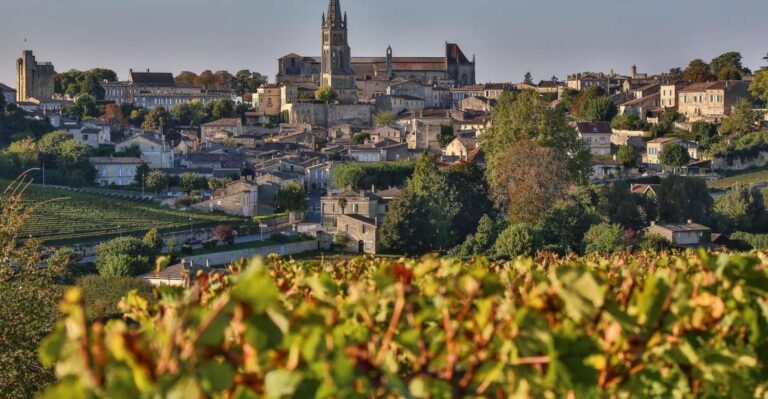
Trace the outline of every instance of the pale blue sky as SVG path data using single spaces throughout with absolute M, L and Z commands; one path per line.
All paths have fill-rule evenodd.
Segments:
M 467 55 L 477 54 L 479 81 L 520 81 L 527 70 L 538 80 L 584 70 L 615 70 L 626 74 L 634 62 L 642 72 L 662 72 L 676 66 L 685 66 L 692 57 L 708 60 L 729 49 L 743 52 L 745 65 L 753 69 L 765 64 L 761 59 L 768 51 L 768 4 L 761 0 L 342 0 L 342 8 L 348 12 L 353 56 L 382 56 L 390 43 L 396 56 L 442 56 L 444 41 L 458 42 Z M 58 71 L 106 67 L 114 70 L 124 79 L 129 68 L 171 72 L 252 69 L 275 78 L 277 57 L 293 52 L 305 55 L 319 55 L 321 14 L 326 8 L 328 0 L 0 0 L 0 82 L 15 86 L 15 62 L 24 47 L 32 48 L 40 61 L 52 61 Z

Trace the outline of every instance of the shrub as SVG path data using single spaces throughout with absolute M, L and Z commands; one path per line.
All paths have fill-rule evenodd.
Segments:
M 744 232 L 734 232 L 730 237 L 731 240 L 738 245 L 740 245 L 749 249 L 760 250 L 764 250 L 768 249 L 768 234 L 752 234 Z
M 148 251 L 143 241 L 132 237 L 120 237 L 98 245 L 96 249 L 96 265 L 100 274 L 111 276 L 124 276 L 137 275 L 147 272 L 150 265 L 150 261 L 147 255 Z
M 639 248 L 644 251 L 654 252 L 658 252 L 667 251 L 672 249 L 672 245 L 668 240 L 661 236 L 657 234 L 646 234 L 642 239 L 639 244 Z
M 213 228 L 213 233 L 220 242 L 226 243 L 230 245 L 234 244 L 235 235 L 236 235 L 234 228 L 230 225 L 220 225 Z
M 531 256 L 538 250 L 541 245 L 537 237 L 540 233 L 528 224 L 522 223 L 512 225 L 500 233 L 494 247 L 497 256 L 505 258 L 511 258 L 519 256 Z
M 181 248 L 181 252 L 187 255 L 189 255 L 193 253 L 193 249 L 192 245 L 188 244 L 183 244 Z
M 625 235 L 621 225 L 615 224 L 602 223 L 592 226 L 585 235 L 583 244 L 585 253 L 590 253 L 594 252 L 603 253 L 611 253 L 625 249 L 626 246 Z
M 164 243 L 160 234 L 157 228 L 151 228 L 146 234 L 143 239 L 143 242 L 147 249 L 154 255 L 159 254 L 162 250 L 164 246 Z
M 214 249 L 217 245 L 218 244 L 218 240 L 214 239 L 210 239 L 202 242 L 202 247 L 207 250 Z

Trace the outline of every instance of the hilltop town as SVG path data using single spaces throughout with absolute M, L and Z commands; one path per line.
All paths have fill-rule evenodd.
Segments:
M 441 54 L 402 58 L 389 46 L 378 56 L 357 56 L 349 46 L 348 15 L 332 0 L 321 17 L 321 56 L 286 55 L 278 59 L 275 79 L 249 70 L 174 74 L 130 68 L 123 81 L 115 71 L 99 68 L 61 73 L 26 49 L 18 60 L 16 90 L 2 84 L 4 113 L 1 140 L 5 147 L 2 174 L 8 180 L 31 168 L 35 184 L 52 189 L 77 189 L 93 195 L 119 195 L 124 200 L 148 201 L 171 212 L 188 212 L 191 234 L 182 235 L 184 215 L 160 225 L 183 242 L 196 243 L 213 239 L 212 222 L 205 214 L 219 215 L 242 235 L 270 233 L 307 234 L 322 249 L 369 253 L 419 253 L 442 249 L 474 254 L 470 241 L 484 226 L 494 231 L 481 252 L 493 251 L 495 238 L 511 227 L 539 232 L 553 209 L 575 213 L 582 219 L 572 239 L 557 233 L 538 245 L 562 252 L 579 251 L 588 229 L 603 222 L 641 237 L 655 231 L 673 245 L 728 246 L 730 234 L 765 233 L 737 221 L 765 215 L 729 215 L 738 201 L 759 202 L 753 199 L 766 184 L 765 102 L 768 96 L 766 70 L 752 71 L 742 65 L 739 52 L 728 52 L 707 63 L 701 60 L 658 74 L 642 73 L 634 64 L 627 72 L 582 72 L 536 81 L 529 72 L 522 82 L 478 83 L 476 77 L 477 60 L 457 44 L 445 42 Z M 107 216 L 101 225 L 74 219 L 59 231 L 29 231 L 43 240 L 92 247 L 104 233 L 137 234 L 153 223 L 120 223 Z M 577 191 L 590 192 L 593 200 L 575 204 L 567 199 Z M 418 194 L 427 204 L 419 207 L 410 196 Z M 421 226 L 407 227 L 412 218 L 423 219 Z M 726 182 L 746 183 L 734 188 Z M 446 221 L 431 220 L 440 214 Z
M 357 15 L 347 15 L 339 0 L 329 0 L 325 10 L 317 9 L 321 44 L 315 55 L 300 55 L 286 48 L 272 71 L 156 71 L 134 64 L 116 72 L 96 64 L 85 70 L 57 70 L 57 61 L 26 48 L 16 62 L 16 83 L 0 84 L 0 228 L 0 397 L 168 397 L 719 397 L 764 397 L 768 228 L 768 53 L 762 65 L 745 65 L 738 48 L 656 72 L 644 72 L 642 56 L 608 71 L 574 71 L 566 76 L 537 77 L 537 70 L 496 83 L 479 80 L 484 60 L 462 44 L 429 37 L 434 53 L 407 57 L 385 42 L 370 55 L 349 47 Z

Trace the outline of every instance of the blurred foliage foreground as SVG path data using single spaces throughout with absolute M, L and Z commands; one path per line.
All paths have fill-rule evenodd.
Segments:
M 40 350 L 42 363 L 54 367 L 59 381 L 41 394 L 45 398 L 307 398 L 586 397 L 766 397 L 768 346 L 768 255 L 715 255 L 693 252 L 681 255 L 641 254 L 565 259 L 546 256 L 497 264 L 481 259 L 470 261 L 430 258 L 404 261 L 364 258 L 314 265 L 274 258 L 233 265 L 230 276 L 198 277 L 195 289 L 160 288 L 154 304 L 133 293 L 121 301 L 122 319 L 87 324 L 81 292 L 69 290 L 61 307 L 64 316 Z

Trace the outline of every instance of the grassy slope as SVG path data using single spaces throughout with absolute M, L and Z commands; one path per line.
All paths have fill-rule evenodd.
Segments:
M 115 235 L 137 234 L 142 233 L 153 227 L 165 230 L 182 229 L 189 228 L 191 222 L 196 227 L 205 227 L 226 222 L 236 222 L 244 219 L 225 215 L 177 211 L 164 208 L 152 203 L 102 195 L 67 191 L 34 185 L 25 192 L 25 200 L 38 203 L 45 200 L 60 199 L 42 205 L 35 212 L 35 216 L 27 222 L 24 231 L 24 236 L 32 235 L 50 243 L 73 243 L 100 240 Z M 4 186 L 7 182 L 0 182 Z
M 753 171 L 728 177 L 709 183 L 710 189 L 728 189 L 739 184 L 744 185 L 751 185 L 768 182 L 768 170 L 760 170 L 758 171 Z

